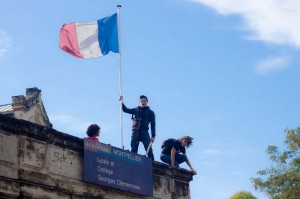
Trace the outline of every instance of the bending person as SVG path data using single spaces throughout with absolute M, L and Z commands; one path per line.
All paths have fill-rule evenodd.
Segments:
M 175 168 L 173 167 L 179 168 L 179 164 L 186 162 L 192 172 L 193 172 L 195 176 L 197 173 L 193 168 L 186 155 L 186 147 L 187 147 L 191 146 L 193 138 L 189 136 L 185 136 L 177 140 L 172 138 L 165 140 L 162 145 L 162 151 L 160 157 L 162 161 L 170 165 L 171 168 Z

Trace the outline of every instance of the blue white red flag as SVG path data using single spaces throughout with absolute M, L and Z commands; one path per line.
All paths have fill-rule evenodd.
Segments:
M 75 23 L 75 22 L 63 25 L 60 31 L 60 48 L 66 52 L 74 56 L 81 58 L 90 58 L 99 57 L 108 54 L 110 50 L 115 53 L 119 52 L 118 32 L 117 19 L 117 13 L 110 16 L 93 22 L 85 23 Z

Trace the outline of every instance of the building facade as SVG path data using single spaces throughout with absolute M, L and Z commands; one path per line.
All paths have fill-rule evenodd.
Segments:
M 0 105 L 0 114 L 2 114 L 19 119 L 25 120 L 34 123 L 48 127 L 52 127 L 52 124 L 51 124 L 42 101 L 41 95 L 41 90 L 35 87 L 33 88 L 27 88 L 26 91 L 26 96 L 22 95 L 14 96 L 12 98 L 12 103 L 10 104 Z
M 0 114 L 0 198 L 11 199 L 11 198 L 28 199 L 77 199 L 81 198 L 86 199 L 90 198 L 105 199 L 136 199 L 140 198 L 173 199 L 190 199 L 190 191 L 189 184 L 192 180 L 193 174 L 189 171 L 182 169 L 170 169 L 167 165 L 157 162 L 153 162 L 153 197 L 147 197 L 107 187 L 85 182 L 83 175 L 83 139 L 69 135 L 43 125 L 37 124 L 21 119 L 17 119 L 8 115 Z M 21 112 L 28 111 L 27 107 L 23 108 L 26 98 L 16 104 L 20 104 Z M 36 122 L 38 120 L 32 119 Z

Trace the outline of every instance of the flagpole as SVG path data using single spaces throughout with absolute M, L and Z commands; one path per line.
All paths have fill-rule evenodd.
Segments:
M 119 54 L 119 73 L 120 91 L 120 96 L 122 96 L 122 72 L 121 55 L 122 55 L 121 50 L 121 37 L 120 20 L 120 11 L 121 5 L 118 5 L 117 8 L 117 16 L 118 32 L 118 36 Z M 120 102 L 120 124 L 121 142 L 121 148 L 124 149 L 123 138 L 123 118 L 122 103 L 122 99 Z

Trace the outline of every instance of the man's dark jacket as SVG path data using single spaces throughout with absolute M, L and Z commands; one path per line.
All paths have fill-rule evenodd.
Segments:
M 123 102 L 122 104 L 122 110 L 126 113 L 132 114 L 134 118 L 139 119 L 140 119 L 140 125 L 138 131 L 148 131 L 149 129 L 149 123 L 151 123 L 151 133 L 152 137 L 155 137 L 156 133 L 155 128 L 155 115 L 153 111 L 151 110 L 149 106 L 143 107 L 139 106 L 135 108 L 130 109 L 125 106 Z

